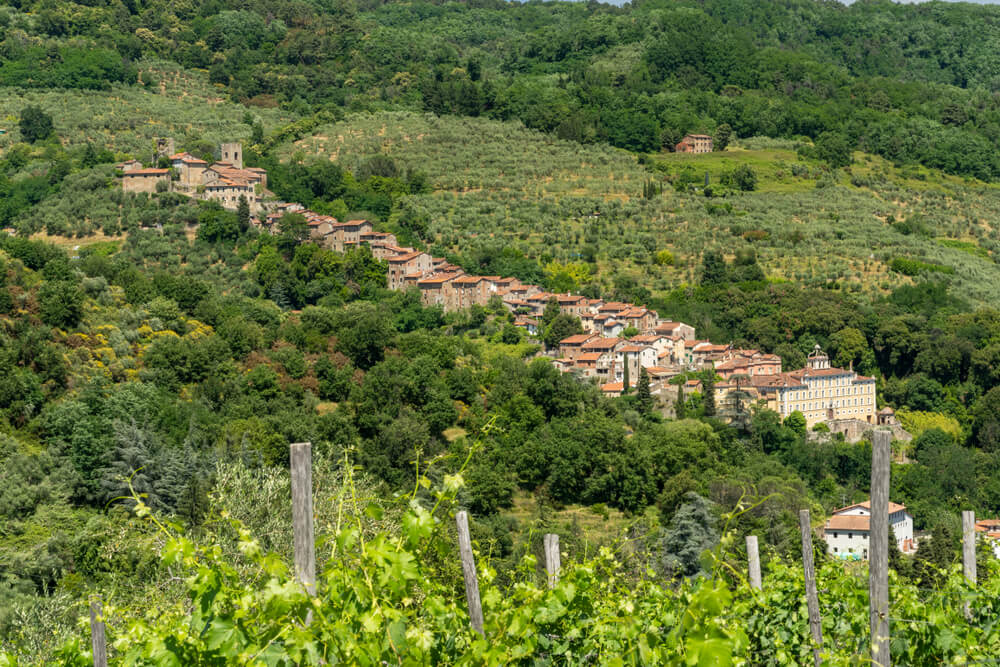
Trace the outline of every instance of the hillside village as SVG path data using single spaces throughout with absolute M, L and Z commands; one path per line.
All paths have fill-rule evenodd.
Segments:
M 564 338 L 550 354 L 558 370 L 598 382 L 604 395 L 618 396 L 637 387 L 643 372 L 648 376 L 651 393 L 670 406 L 681 396 L 705 390 L 700 380 L 676 377 L 712 368 L 720 379 L 712 389 L 721 417 L 733 420 L 748 412 L 751 405 L 762 404 L 785 418 L 797 411 L 805 417 L 808 428 L 822 422 L 854 442 L 875 425 L 890 427 L 898 438 L 908 439 L 889 407 L 877 413 L 874 378 L 860 375 L 852 369 L 832 368 L 828 357 L 817 344 L 802 369 L 785 370 L 778 355 L 697 338 L 693 326 L 663 318 L 647 307 L 568 294 L 548 293 L 536 284 L 525 284 L 512 277 L 467 275 L 461 267 L 411 247 L 400 247 L 394 234 L 375 231 L 370 220 L 339 221 L 332 216 L 316 213 L 299 204 L 276 201 L 267 188 L 267 171 L 261 168 L 244 168 L 242 144 L 234 142 L 219 145 L 219 160 L 210 164 L 187 153 L 173 153 L 173 140 L 160 140 L 157 154 L 170 160 L 170 168 L 145 168 L 136 159 L 119 164 L 124 191 L 149 193 L 169 191 L 219 203 L 224 208 L 235 211 L 242 197 L 249 203 L 252 224 L 264 232 L 276 233 L 285 214 L 298 214 L 305 218 L 313 242 L 339 253 L 365 244 L 375 258 L 388 262 L 387 287 L 393 290 L 418 289 L 423 306 L 441 306 L 446 313 L 488 304 L 496 298 L 515 316 L 515 325 L 530 335 L 540 334 L 540 320 L 551 302 L 564 314 L 579 318 L 583 333 Z M 684 138 L 695 152 L 711 151 L 711 137 L 692 135 Z

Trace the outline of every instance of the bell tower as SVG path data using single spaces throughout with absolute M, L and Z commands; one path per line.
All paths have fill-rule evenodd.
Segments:
M 220 146 L 220 161 L 231 163 L 236 169 L 243 169 L 243 157 L 242 144 L 238 142 L 232 142 L 230 143 L 222 143 Z

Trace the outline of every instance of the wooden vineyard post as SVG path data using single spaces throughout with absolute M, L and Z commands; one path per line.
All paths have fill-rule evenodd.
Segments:
M 963 561 L 963 574 L 970 585 L 974 587 L 977 582 L 977 570 L 975 540 L 975 515 L 973 511 L 962 511 L 962 517 L 963 539 L 962 547 Z M 966 602 L 964 606 L 964 611 L 966 618 L 971 620 L 972 615 L 970 603 Z
M 107 653 L 105 624 L 103 618 L 103 612 L 101 600 L 99 596 L 90 599 L 90 621 L 92 645 L 93 661 L 94 667 L 107 667 Z
M 484 635 L 484 621 L 479 592 L 477 573 L 471 543 L 471 538 L 469 530 L 467 512 L 459 511 L 456 517 L 460 555 L 470 618 L 470 626 L 481 635 Z
M 891 433 L 887 431 L 874 431 L 873 436 L 871 483 L 869 566 L 871 658 L 873 664 L 882 667 L 890 667 L 890 647 L 888 595 L 889 501 L 891 447 Z
M 975 547 L 975 515 L 973 511 L 963 511 L 962 516 L 963 538 L 963 573 L 968 582 L 974 586 L 977 582 L 977 569 Z
M 296 576 L 311 597 L 316 592 L 315 579 L 315 551 L 312 500 L 311 442 L 290 444 L 291 482 L 294 554 Z
M 556 534 L 544 534 L 544 541 L 545 563 L 549 588 L 554 588 L 558 582 L 561 564 L 560 560 L 559 541 L 559 536 Z
M 820 651 L 822 644 L 822 632 L 815 573 L 810 514 L 809 510 L 803 509 L 799 513 L 806 597 L 809 623 L 813 644 L 814 663 L 817 667 L 821 664 Z
M 746 537 L 746 547 L 748 559 L 749 582 L 752 590 L 761 590 L 762 585 L 758 544 L 758 537 L 750 535 Z

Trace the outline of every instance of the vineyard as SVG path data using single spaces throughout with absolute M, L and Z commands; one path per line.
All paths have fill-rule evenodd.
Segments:
M 322 534 L 316 548 L 321 567 L 316 575 L 304 575 L 297 532 L 294 571 L 286 556 L 266 549 L 268 538 L 253 533 L 237 515 L 249 509 L 216 504 L 210 523 L 215 529 L 205 540 L 183 535 L 180 527 L 161 520 L 135 491 L 127 504 L 160 544 L 163 564 L 185 595 L 161 604 L 120 603 L 112 593 L 93 605 L 92 627 L 108 633 L 109 663 L 91 655 L 89 638 L 81 634 L 54 651 L 53 658 L 67 665 L 265 665 L 330 664 L 803 665 L 817 657 L 828 665 L 866 664 L 869 650 L 868 569 L 865 564 L 827 560 L 822 546 L 809 555 L 821 559 L 815 581 L 819 593 L 820 641 L 810 638 L 802 565 L 769 556 L 761 585 L 746 576 L 746 554 L 737 546 L 734 533 L 725 528 L 717 545 L 702 554 L 703 576 L 665 581 L 650 566 L 631 559 L 628 536 L 592 555 L 562 553 L 563 567 L 546 552 L 544 571 L 537 550 L 525 552 L 515 570 L 501 578 L 491 563 L 489 543 L 475 541 L 477 592 L 462 594 L 453 517 L 466 484 L 461 471 L 439 477 L 430 466 L 420 470 L 413 490 L 389 502 L 368 496 L 345 458 L 330 479 L 331 461 L 321 461 L 316 521 Z M 927 578 L 906 584 L 890 574 L 889 624 L 892 662 L 905 665 L 990 664 L 1000 648 L 1000 568 L 996 559 L 984 557 L 978 586 L 968 584 L 957 567 L 927 571 Z M 296 490 L 296 448 L 293 444 L 292 502 L 311 508 L 311 491 Z M 32 664 L 1 653 L 0 665 Z M 727 524 L 748 509 L 741 502 L 735 513 L 722 517 Z M 458 535 L 468 530 L 463 511 L 459 512 Z M 315 521 L 303 514 L 295 527 Z M 235 478 L 223 475 L 222 488 Z

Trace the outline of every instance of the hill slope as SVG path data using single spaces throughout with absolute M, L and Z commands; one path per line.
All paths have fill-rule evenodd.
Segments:
M 1000 189 L 922 168 L 897 168 L 879 158 L 859 153 L 849 170 L 831 170 L 820 162 L 798 156 L 791 142 L 752 140 L 725 152 L 705 155 L 654 154 L 643 165 L 631 154 L 613 148 L 562 141 L 515 124 L 478 119 L 391 112 L 354 115 L 278 151 L 284 158 L 305 161 L 328 158 L 351 168 L 376 155 L 389 155 L 405 167 L 426 171 L 434 192 L 408 197 L 394 219 L 403 228 L 426 229 L 426 241 L 464 255 L 516 247 L 542 264 L 595 259 L 601 284 L 609 287 L 619 275 L 631 275 L 656 292 L 695 281 L 702 251 L 714 246 L 731 256 L 742 250 L 755 250 L 768 275 L 810 285 L 838 283 L 853 291 L 881 294 L 912 279 L 888 267 L 898 257 L 951 268 L 954 293 L 975 302 L 988 303 L 1000 297 L 1000 268 L 993 259 L 1000 248 L 998 230 L 990 223 L 1000 211 Z M 714 185 L 738 164 L 749 164 L 759 176 L 757 191 L 724 190 L 724 198 L 675 191 L 670 182 L 693 178 L 702 185 L 705 171 Z M 656 265 L 653 255 L 662 248 L 673 251 L 674 266 Z M 651 180 L 664 187 L 654 199 L 643 198 L 643 184 Z

